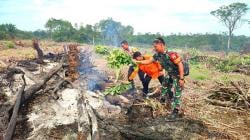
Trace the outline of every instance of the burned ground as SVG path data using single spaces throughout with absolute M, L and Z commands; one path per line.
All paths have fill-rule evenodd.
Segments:
M 168 115 L 169 111 L 167 107 L 159 105 L 157 101 L 157 96 L 146 100 L 141 96 L 140 88 L 140 82 L 136 78 L 136 83 L 138 89 L 135 96 L 131 96 L 130 92 L 124 93 L 120 96 L 109 96 L 105 97 L 102 93 L 104 89 L 113 84 L 114 86 L 114 71 L 107 67 L 107 63 L 102 56 L 93 54 L 92 59 L 88 59 L 88 64 L 82 63 L 87 68 L 82 70 L 82 77 L 77 80 L 73 83 L 74 87 L 67 85 L 60 88 L 55 94 L 60 98 L 54 98 L 53 92 L 55 87 L 62 78 L 64 70 L 63 68 L 46 83 L 46 85 L 36 92 L 34 97 L 20 107 L 14 139 L 76 139 L 79 133 L 77 101 L 79 95 L 84 95 L 88 100 L 87 104 L 91 106 L 97 118 L 100 139 L 144 139 L 216 139 L 249 139 L 250 125 L 249 112 L 246 111 L 243 103 L 242 109 L 233 108 L 229 106 L 224 106 L 213 105 L 205 99 L 214 95 L 213 90 L 217 90 L 218 83 L 214 83 L 213 79 L 201 80 L 193 79 L 193 77 L 188 77 L 186 87 L 183 96 L 183 109 L 185 116 L 177 120 L 168 120 L 166 116 Z M 26 60 L 18 61 L 17 66 L 23 69 L 32 76 L 26 75 L 28 88 L 37 82 L 59 63 L 53 59 L 47 59 L 47 63 L 43 65 L 37 64 L 32 60 Z M 5 76 L 9 69 L 5 69 L 1 73 L 2 80 L 0 89 L 1 93 L 0 97 L 1 105 L 0 109 L 5 111 L 14 104 L 17 89 L 21 83 L 17 74 L 13 74 L 12 79 L 6 79 Z M 9 117 L 1 115 L 1 119 L 6 121 L 1 128 L 1 135 L 5 132 Z M 119 82 L 126 82 L 126 76 L 127 68 L 124 66 Z M 92 82 L 86 88 L 85 92 L 79 92 L 84 88 L 81 84 L 82 81 Z M 151 86 L 153 89 L 159 85 L 158 81 L 153 80 Z M 124 101 L 124 96 L 129 102 Z M 84 80 L 87 76 L 90 80 Z M 222 72 L 215 72 L 214 73 L 219 74 Z M 81 60 L 87 60 L 85 57 Z M 91 62 L 93 65 L 87 65 Z M 247 87 L 242 90 L 247 90 Z

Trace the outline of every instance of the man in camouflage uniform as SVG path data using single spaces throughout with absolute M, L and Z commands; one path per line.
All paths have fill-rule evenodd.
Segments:
M 171 104 L 172 112 L 169 119 L 173 119 L 179 116 L 179 113 L 181 101 L 181 94 L 184 87 L 184 69 L 182 61 L 180 57 L 177 53 L 173 52 L 168 52 L 164 49 L 166 49 L 165 42 L 161 37 L 157 38 L 153 41 L 153 45 L 156 52 L 151 60 L 135 61 L 134 59 L 134 62 L 143 64 L 147 64 L 151 63 L 155 61 L 158 61 L 166 72 L 167 72 L 167 76 L 165 76 L 165 79 L 162 85 L 162 95 L 164 96 L 168 95 L 171 101 Z

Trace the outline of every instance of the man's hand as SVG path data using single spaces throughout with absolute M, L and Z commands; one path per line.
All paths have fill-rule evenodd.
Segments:
M 160 71 L 159 74 L 159 76 L 164 76 L 164 72 L 162 71 Z
M 132 59 L 133 62 L 137 64 L 141 64 L 139 63 L 141 62 L 134 59 Z
M 181 89 L 184 89 L 184 85 L 185 81 L 184 79 L 180 79 L 179 82 L 179 86 L 180 84 Z

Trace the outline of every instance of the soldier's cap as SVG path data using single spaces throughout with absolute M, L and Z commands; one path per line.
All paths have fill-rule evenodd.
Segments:
M 121 44 L 127 44 L 129 43 L 125 40 L 124 40 L 119 44 L 123 45 Z
M 165 46 L 165 42 L 163 38 L 161 37 L 156 37 L 158 38 L 154 39 L 153 44 L 156 43 L 156 44 L 159 43 L 163 43 Z

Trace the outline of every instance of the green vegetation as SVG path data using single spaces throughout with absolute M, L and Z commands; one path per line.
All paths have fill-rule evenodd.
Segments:
M 15 46 L 13 42 L 7 42 L 6 47 L 7 45 L 7 48 L 11 49 L 9 48 L 14 48 Z
M 229 50 L 231 47 L 231 40 L 233 33 L 234 30 L 236 29 L 242 18 L 247 12 L 248 9 L 247 4 L 243 3 L 242 3 L 236 2 L 238 3 L 233 3 L 229 5 L 224 5 L 220 7 L 220 8 L 216 10 L 211 12 L 211 14 L 217 17 L 223 24 L 224 25 L 228 28 L 228 36 L 227 53 L 228 55 Z
M 118 69 L 122 67 L 120 66 L 127 65 L 128 65 L 132 63 L 132 61 L 131 56 L 130 56 L 122 51 L 118 49 L 113 49 L 107 57 L 108 63 L 111 68 L 115 68 Z
M 95 53 L 103 55 L 105 55 L 109 54 L 110 49 L 106 46 L 98 45 L 96 46 L 95 47 Z
M 190 75 L 189 75 L 191 79 L 200 81 L 205 80 L 210 80 L 212 75 L 211 76 L 211 72 L 207 69 L 205 69 L 203 65 L 199 64 L 195 64 L 197 65 L 192 65 L 190 71 Z
M 31 39 L 31 38 L 35 36 L 32 33 L 32 32 L 23 31 L 16 28 L 16 26 L 12 24 L 1 24 L 0 27 L 0 40 L 8 40 L 17 38 L 26 39 Z
M 118 80 L 120 73 L 121 67 L 124 65 L 128 65 L 132 63 L 132 60 L 130 56 L 119 49 L 113 49 L 107 57 L 108 64 L 110 67 L 115 69 L 116 71 L 116 81 Z
M 121 40 L 126 39 L 131 45 L 138 46 L 143 46 L 150 47 L 153 39 L 160 36 L 164 38 L 170 48 L 174 48 L 187 49 L 194 48 L 197 50 L 210 50 L 212 51 L 225 50 L 228 42 L 227 38 L 228 38 L 227 34 L 178 34 L 174 34 L 162 36 L 161 34 L 157 33 L 156 34 L 150 33 L 140 34 L 134 34 L 134 30 L 132 26 L 124 26 L 119 21 L 115 21 L 111 18 L 105 19 L 100 21 L 94 25 L 81 25 L 73 24 L 66 20 L 50 18 L 47 22 L 45 26 L 47 30 L 39 30 L 32 32 L 28 32 L 17 29 L 15 25 L 9 24 L 4 24 L 0 25 L 0 40 L 9 40 L 14 38 L 27 39 L 37 38 L 42 39 L 50 39 L 58 42 L 67 41 L 75 41 L 81 43 L 94 44 L 100 44 L 112 46 L 118 46 Z M 250 41 L 250 37 L 242 36 L 233 36 L 231 40 L 231 51 L 241 51 Z
M 229 56 L 221 61 L 216 65 L 216 68 L 223 72 L 231 72 L 235 70 L 241 66 L 248 65 L 250 65 L 250 56 L 243 56 L 231 55 L 233 56 Z
M 195 57 L 201 55 L 201 53 L 198 49 L 194 48 L 190 48 L 192 49 L 188 49 L 188 53 L 193 57 Z
M 105 90 L 104 93 L 106 95 L 118 95 L 130 89 L 131 88 L 131 84 L 130 83 L 128 84 L 121 83 L 121 84 L 115 86 L 111 88 Z

